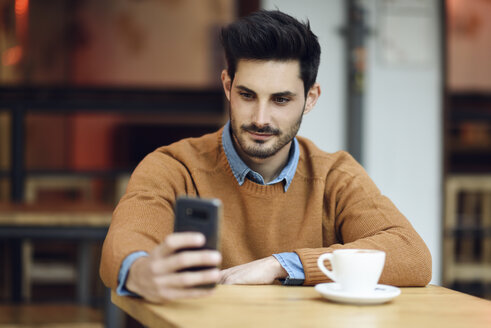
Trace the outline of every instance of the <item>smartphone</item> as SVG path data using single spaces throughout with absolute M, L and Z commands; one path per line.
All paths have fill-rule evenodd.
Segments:
M 205 236 L 206 241 L 203 247 L 197 248 L 188 248 L 179 250 L 177 252 L 207 249 L 217 250 L 219 241 L 219 228 L 222 215 L 222 204 L 220 200 L 213 198 L 209 199 L 196 197 L 182 196 L 177 198 L 175 205 L 175 215 L 174 232 L 200 232 Z M 213 268 L 214 267 L 190 267 L 181 271 L 195 271 Z M 209 285 L 201 285 L 198 287 L 212 288 L 214 284 Z

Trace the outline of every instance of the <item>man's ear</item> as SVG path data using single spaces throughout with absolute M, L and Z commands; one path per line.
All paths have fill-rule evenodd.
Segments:
M 321 93 L 321 89 L 319 84 L 315 83 L 309 90 L 307 94 L 306 99 L 304 113 L 305 114 L 311 111 L 315 105 Z
M 230 97 L 232 81 L 226 69 L 224 69 L 223 71 L 222 69 L 221 77 L 222 83 L 226 97 L 227 97 L 228 101 L 230 101 Z

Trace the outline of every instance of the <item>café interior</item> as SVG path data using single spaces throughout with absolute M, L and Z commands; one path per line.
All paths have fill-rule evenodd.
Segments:
M 227 106 L 219 80 L 224 61 L 218 35 L 221 27 L 256 10 L 277 8 L 301 19 L 308 18 L 323 47 L 319 77 L 324 97 L 300 131 L 327 151 L 348 150 L 367 170 L 380 188 L 397 204 L 429 246 L 434 260 L 432 283 L 491 300 L 491 60 L 491 0 L 321 0 L 296 1 L 198 0 L 52 0 L 48 1 L 0 0 L 0 326 L 11 324 L 19 327 L 50 326 L 49 318 L 61 316 L 65 327 L 82 323 L 89 327 L 138 327 L 138 323 L 111 304 L 108 291 L 98 277 L 101 247 L 114 210 L 136 165 L 148 152 L 187 137 L 196 137 L 219 129 L 228 119 Z M 37 305 L 49 305 L 40 314 Z

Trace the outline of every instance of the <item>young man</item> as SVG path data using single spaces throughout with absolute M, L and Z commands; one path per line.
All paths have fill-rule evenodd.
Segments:
M 222 41 L 226 54 L 228 69 L 222 72 L 222 82 L 230 107 L 230 121 L 218 132 L 194 139 L 186 139 L 159 149 L 148 155 L 134 171 L 125 194 L 116 208 L 103 249 L 100 273 L 105 284 L 123 294 L 135 294 L 155 302 L 184 297 L 202 296 L 211 292 L 192 286 L 216 282 L 226 284 L 270 284 L 275 283 L 312 285 L 329 280 L 317 268 L 316 261 L 320 254 L 342 248 L 380 249 L 386 251 L 386 263 L 380 283 L 404 286 L 423 286 L 431 279 L 431 256 L 426 246 L 407 220 L 386 197 L 382 195 L 359 164 L 346 152 L 324 153 L 306 138 L 296 137 L 303 115 L 311 111 L 320 95 L 320 86 L 315 82 L 320 58 L 320 46 L 310 27 L 279 11 L 261 11 L 234 23 L 222 30 Z M 225 207 L 221 230 L 221 253 L 207 250 L 175 253 L 178 249 L 202 246 L 205 237 L 195 233 L 173 233 L 174 205 L 176 197 L 183 194 L 221 199 Z M 193 272 L 178 272 L 184 268 L 204 265 L 222 268 Z

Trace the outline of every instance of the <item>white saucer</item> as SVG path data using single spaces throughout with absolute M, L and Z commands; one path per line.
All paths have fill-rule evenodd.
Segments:
M 315 285 L 315 289 L 326 298 L 332 301 L 351 304 L 357 304 L 361 305 L 366 304 L 379 304 L 387 302 L 401 294 L 400 289 L 396 287 L 378 284 L 373 292 L 359 294 L 361 293 L 346 292 L 342 291 L 340 287 L 337 283 L 324 283 Z

